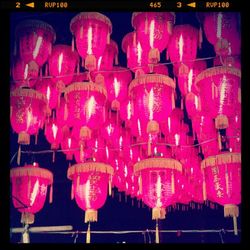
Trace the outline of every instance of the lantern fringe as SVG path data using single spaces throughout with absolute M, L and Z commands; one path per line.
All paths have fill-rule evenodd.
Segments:
M 203 200 L 206 201 L 207 199 L 206 185 L 205 179 L 203 176 L 203 183 L 202 187 L 203 195 Z
M 45 95 L 37 91 L 32 89 L 20 88 L 15 88 L 14 90 L 10 92 L 10 97 L 28 97 L 41 100 L 44 101 L 45 105 L 47 104 L 47 99 Z
M 224 129 L 228 128 L 229 124 L 227 116 L 223 115 L 218 115 L 215 119 L 215 125 L 216 129 Z
M 158 219 L 156 222 L 156 230 L 155 235 L 156 233 L 155 238 L 155 243 L 157 244 L 161 243 L 159 241 L 159 232 L 158 223 Z
M 85 61 L 84 65 L 87 70 L 92 71 L 96 69 L 96 57 L 93 55 L 87 55 L 85 59 Z
M 98 218 L 98 215 L 97 210 L 91 209 L 87 209 L 85 212 L 85 223 L 90 222 L 97 222 Z
M 231 74 L 237 76 L 241 78 L 241 70 L 236 68 L 223 66 L 219 66 L 217 67 L 209 68 L 205 70 L 204 70 L 199 74 L 196 76 L 195 81 L 195 85 L 199 85 L 199 82 L 206 78 L 209 78 L 219 74 Z
M 89 140 L 91 137 L 92 132 L 90 128 L 86 126 L 82 126 L 84 127 L 81 127 L 80 131 L 80 135 L 79 135 L 81 139 L 85 140 Z
M 237 205 L 231 204 L 228 204 L 224 205 L 224 217 L 238 217 L 239 215 L 239 209 Z
M 72 181 L 71 190 L 71 200 L 75 199 L 74 198 L 74 186 Z
M 131 92 L 133 88 L 138 86 L 141 85 L 150 84 L 148 83 L 162 84 L 166 85 L 174 89 L 175 88 L 175 84 L 173 80 L 169 77 L 165 75 L 157 74 L 145 74 L 138 77 L 133 80 L 132 80 L 129 86 L 129 95 L 131 95 Z
M 205 159 L 201 162 L 201 168 L 203 169 L 210 166 L 216 166 L 222 164 L 239 163 L 241 163 L 241 153 L 224 153 L 226 154 L 222 154 L 214 156 L 210 156 Z
M 220 152 L 222 148 L 221 137 L 220 132 L 218 132 L 218 146 Z
M 160 207 L 156 207 L 152 209 L 152 220 L 156 220 L 161 218 L 161 208 Z
M 88 228 L 86 234 L 86 242 L 88 245 L 91 241 L 91 234 L 90 227 L 90 223 L 88 223 Z
M 157 121 L 151 120 L 147 123 L 147 133 L 156 134 L 160 132 L 159 125 L 159 123 Z
M 111 105 L 111 109 L 116 111 L 120 110 L 120 102 L 116 99 L 112 101 Z
M 67 173 L 67 177 L 72 180 L 75 174 L 79 174 L 81 173 L 95 171 L 108 174 L 113 175 L 114 171 L 113 167 L 110 165 L 99 162 L 84 162 L 86 163 L 81 163 L 73 165 L 68 169 Z
M 150 63 L 154 63 L 154 64 L 160 61 L 160 53 L 158 48 L 151 48 L 148 55 L 148 62 Z
M 138 180 L 139 184 L 139 194 L 142 194 L 142 178 L 140 173 Z
M 21 145 L 19 145 L 17 157 L 17 164 L 20 165 L 21 157 Z
M 18 135 L 18 144 L 27 145 L 31 144 L 30 143 L 30 135 L 26 132 L 20 132 Z
M 24 167 L 18 167 L 10 170 L 10 176 L 11 178 L 15 177 L 28 176 L 41 177 L 47 179 L 49 185 L 53 183 L 53 174 L 49 170 L 41 168 L 28 167 L 22 168 Z
M 53 182 L 50 186 L 50 190 L 49 203 L 52 203 L 53 201 Z
M 22 212 L 21 217 L 21 223 L 28 224 L 33 224 L 34 222 L 35 215 L 31 213 L 27 212 Z
M 98 85 L 92 82 L 76 82 L 69 85 L 69 86 L 65 88 L 64 92 L 66 96 L 66 99 L 69 93 L 73 91 L 94 91 L 98 92 L 102 94 L 106 97 L 107 97 L 107 93 L 106 88 L 105 89 L 102 85 Z
M 174 169 L 181 172 L 182 170 L 182 166 L 180 162 L 174 159 L 168 158 L 150 158 L 142 160 L 141 161 L 136 163 L 134 166 L 134 172 L 137 173 L 142 170 L 146 169 L 155 168 L 161 168 Z

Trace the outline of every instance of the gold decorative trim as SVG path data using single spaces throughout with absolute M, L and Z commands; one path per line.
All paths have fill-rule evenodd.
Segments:
M 46 105 L 47 103 L 47 99 L 45 95 L 44 94 L 37 91 L 33 89 L 19 88 L 18 88 L 14 89 L 14 90 L 10 92 L 10 97 L 28 97 L 36 99 L 39 99 L 45 102 Z
M 56 35 L 55 31 L 52 26 L 47 23 L 40 20 L 30 20 L 32 19 L 21 22 L 19 25 L 18 25 L 15 32 L 16 36 L 18 36 L 24 31 L 26 32 L 28 29 L 30 32 L 30 29 L 40 28 L 44 29 L 48 32 L 51 33 L 52 38 L 54 43 L 56 39 Z
M 17 168 L 12 168 L 10 171 L 10 178 L 16 177 L 27 176 L 31 176 L 44 178 L 48 180 L 49 182 L 48 186 L 49 185 L 53 183 L 53 176 L 52 172 L 48 170 L 43 168 L 31 167 L 15 167 Z
M 163 84 L 168 86 L 174 89 L 175 89 L 176 86 L 175 83 L 172 78 L 169 77 L 164 75 L 158 74 L 144 74 L 133 80 L 131 82 L 129 86 L 129 95 L 132 93 L 130 93 L 134 87 L 144 84 L 153 83 Z
M 73 18 L 72 19 L 70 23 L 70 30 L 73 35 L 74 33 L 74 27 L 73 29 L 74 24 L 80 20 L 85 19 L 91 19 L 89 18 L 95 19 L 99 21 L 104 22 L 107 26 L 108 24 L 110 35 L 112 32 L 112 24 L 109 18 L 106 16 L 98 12 L 81 12 Z
M 202 71 L 201 73 L 196 76 L 195 80 L 195 84 L 197 87 L 197 84 L 205 78 L 210 77 L 212 77 L 219 74 L 224 74 L 228 73 L 239 77 L 241 78 L 241 70 L 237 69 L 237 68 L 222 66 L 217 66 L 219 67 L 215 67 L 209 68 L 207 69 Z
M 241 163 L 241 153 L 227 153 L 218 155 L 212 156 L 210 156 L 205 159 L 201 162 L 201 168 L 203 169 L 210 166 L 214 166 L 222 164 L 235 163 Z
M 138 174 L 139 171 L 150 168 L 160 168 L 175 169 L 181 172 L 182 170 L 182 164 L 178 161 L 174 159 L 168 158 L 149 158 L 147 159 L 141 160 L 141 161 L 136 163 L 133 167 L 135 173 Z
M 94 91 L 99 92 L 105 96 L 107 99 L 107 92 L 105 87 L 99 84 L 98 84 L 91 82 L 76 82 L 71 84 L 63 90 L 65 94 L 67 99 L 67 96 L 70 92 L 75 91 L 83 91 L 81 90 L 88 91 Z
M 72 166 L 68 168 L 67 175 L 68 179 L 72 180 L 75 174 L 79 174 L 85 172 L 97 171 L 98 172 L 105 173 L 113 175 L 114 171 L 113 167 L 110 165 L 99 162 L 87 162 L 85 163 L 81 163 L 73 165 Z

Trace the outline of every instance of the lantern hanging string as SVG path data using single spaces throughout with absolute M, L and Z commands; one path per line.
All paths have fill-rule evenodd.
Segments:
M 85 74 L 87 71 L 84 72 L 71 74 L 67 74 L 58 76 L 41 76 L 38 78 L 42 79 L 59 78 L 61 78 L 71 76 L 77 76 Z M 220 59 L 220 56 L 215 56 L 213 57 L 197 58 L 193 60 L 188 60 L 184 62 L 182 60 L 182 63 L 191 62 L 199 61 L 204 60 L 211 60 L 219 57 Z M 116 71 L 111 70 L 107 71 L 108 70 L 102 70 L 98 71 L 98 73 L 107 72 L 113 73 L 116 72 L 121 72 L 130 71 L 137 68 L 128 69 L 130 68 L 126 68 L 119 70 L 114 70 Z M 164 63 L 159 63 L 156 65 L 172 65 L 180 63 L 181 62 L 168 62 Z M 28 83 L 31 79 L 32 80 L 37 78 L 30 77 L 26 79 Z M 23 82 L 23 80 L 14 80 L 16 81 L 11 81 L 14 82 Z M 236 56 L 231 56 L 234 57 L 238 57 Z
M 59 152 L 72 152 L 80 150 L 80 148 L 74 148 L 70 149 L 66 149 L 62 150 L 63 149 L 57 150 L 50 150 L 32 151 L 23 151 L 22 149 L 21 153 L 30 154 L 41 154 Z M 189 145 L 179 145 L 180 148 L 189 148 L 199 146 L 208 143 L 212 141 L 216 141 L 217 139 L 218 138 L 213 138 L 208 140 L 207 140 L 200 143 Z M 160 145 L 173 147 L 177 146 L 174 144 L 162 143 L 158 143 L 155 145 Z M 132 144 L 128 148 L 133 147 L 141 145 L 146 145 L 147 143 L 148 142 L 144 142 L 140 143 Z M 11 164 L 15 157 L 17 153 L 16 151 L 15 153 L 11 159 L 10 164 Z M 119 148 L 110 148 L 111 151 L 115 151 L 120 149 Z M 231 136 L 227 138 L 238 138 L 238 136 Z M 102 147 L 101 147 L 98 149 L 106 149 Z M 92 148 L 95 149 L 95 147 Z

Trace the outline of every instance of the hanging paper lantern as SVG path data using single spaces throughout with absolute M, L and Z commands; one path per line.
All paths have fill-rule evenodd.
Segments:
M 59 107 L 57 104 L 56 111 L 56 118 L 57 122 L 60 127 L 64 127 L 66 124 L 69 128 L 70 127 L 72 126 L 72 122 L 70 123 L 69 121 L 71 117 L 69 113 L 68 106 L 67 104 L 64 96 L 60 96 L 60 98 Z
M 115 61 L 116 66 L 118 63 L 118 46 L 116 42 L 112 40 L 110 40 L 110 44 L 107 44 L 103 53 L 97 60 L 97 70 L 112 70 L 113 68 L 113 62 Z
M 55 87 L 53 83 L 52 83 L 50 78 L 42 78 L 38 80 L 36 86 L 36 90 L 45 95 L 47 100 L 48 106 L 50 110 L 49 115 L 51 114 L 51 110 L 56 108 L 58 104 L 58 99 L 60 94 L 56 87 Z
M 148 58 L 148 51 L 142 48 L 140 42 L 136 40 L 136 32 L 130 32 L 123 37 L 122 44 L 122 49 L 125 54 L 126 52 L 127 62 L 127 66 L 129 69 L 135 73 L 135 77 L 138 77 L 140 74 L 149 73 L 147 58 Z
M 112 24 L 109 18 L 97 12 L 82 12 L 76 16 L 72 19 L 70 25 L 70 29 L 73 35 L 76 39 L 76 47 L 78 52 L 82 58 L 85 62 L 85 68 L 91 71 L 95 69 L 97 65 L 97 58 L 103 55 L 106 45 L 110 43 L 110 35 L 112 32 Z
M 10 101 L 11 105 L 10 110 L 10 117 L 11 125 L 13 129 L 18 135 L 18 144 L 30 144 L 30 135 L 37 134 L 39 129 L 43 123 L 44 118 L 45 120 L 46 108 L 46 97 L 41 93 L 32 89 L 22 88 L 17 88 L 10 92 Z
M 237 235 L 237 218 L 239 214 L 239 210 L 237 205 L 241 203 L 241 153 L 225 153 L 217 155 L 208 157 L 203 160 L 201 164 L 201 168 L 205 170 L 206 191 L 214 200 L 216 202 L 224 206 L 224 217 L 234 217 L 234 231 Z
M 47 140 L 51 145 L 51 149 L 54 150 L 58 149 L 63 138 L 63 134 L 62 127 L 59 126 L 56 119 L 52 118 L 45 126 L 45 136 Z
M 103 163 L 97 162 L 88 162 L 86 163 L 76 164 L 68 168 L 67 177 L 72 181 L 72 189 L 71 198 L 75 197 L 76 203 L 81 209 L 85 211 L 85 223 L 90 222 L 97 222 L 97 210 L 103 206 L 106 200 L 107 194 L 108 185 L 111 175 L 113 175 L 113 168 L 109 165 Z M 89 225 L 86 239 L 86 243 L 90 243 L 90 225 Z
M 201 108 L 202 112 L 208 113 L 206 114 L 215 119 L 215 125 L 217 129 L 223 129 L 228 127 L 228 118 L 235 113 L 236 109 L 241 102 L 241 87 L 240 89 L 241 74 L 240 70 L 230 67 L 226 67 L 222 66 L 218 67 L 210 68 L 204 71 L 197 76 L 195 82 L 200 91 Z
M 67 85 L 71 83 L 73 78 L 73 74 L 75 73 L 75 70 L 79 60 L 77 52 L 73 51 L 72 52 L 71 46 L 59 44 L 60 45 L 57 45 L 53 46 L 51 55 L 48 60 L 49 70 L 50 75 L 52 76 L 51 81 L 57 84 L 57 88 L 61 91 L 64 87 L 64 85 Z
M 148 51 L 148 63 L 154 64 L 160 61 L 160 54 L 168 45 L 169 39 L 172 33 L 173 25 L 175 21 L 175 14 L 172 12 L 134 12 L 132 16 L 132 25 L 136 32 L 137 39 L 140 43 L 142 48 Z
M 20 167 L 12 168 L 10 171 L 10 180 L 12 184 L 12 199 L 14 206 L 18 211 L 22 213 L 21 223 L 30 224 L 34 224 L 34 217 L 35 213 L 39 212 L 43 207 L 46 199 L 47 189 L 48 185 L 51 185 L 50 192 L 50 202 L 52 202 L 52 194 L 53 174 L 49 170 L 39 167 L 37 163 L 34 162 L 33 165 L 27 165 Z
M 38 67 L 34 65 L 42 66 L 46 62 L 48 58 L 51 53 L 52 44 L 55 42 L 56 36 L 54 29 L 48 24 L 42 21 L 38 20 L 27 20 L 20 23 L 16 29 L 16 37 L 19 42 L 19 46 L 20 58 L 26 63 L 32 63 L 33 67 Z
M 139 77 L 135 79 L 130 83 L 129 90 L 129 94 L 131 99 L 133 103 L 134 110 L 133 115 L 133 119 L 135 120 L 139 119 L 142 124 L 146 125 L 146 132 L 149 134 L 158 134 L 160 131 L 160 126 L 163 120 L 167 120 L 168 117 L 175 105 L 174 95 L 175 85 L 173 80 L 167 76 L 162 75 L 158 74 L 147 74 Z M 149 146 L 149 155 L 151 154 Z
M 185 97 L 185 105 L 187 112 L 189 118 L 192 119 L 201 111 L 200 99 L 199 95 L 194 94 L 193 92 L 189 92 Z
M 192 67 L 193 63 L 193 61 L 196 57 L 199 39 L 199 30 L 192 26 L 188 24 L 184 24 L 186 25 L 178 25 L 174 26 L 173 31 L 173 33 L 170 39 L 168 47 L 168 52 L 170 59 L 174 64 L 175 71 L 176 71 L 178 75 L 184 75 L 188 74 L 188 70 Z
M 209 13 L 203 13 L 204 18 L 203 22 L 203 26 L 205 34 L 207 39 L 214 47 L 216 54 L 224 56 L 231 55 L 239 55 L 241 50 L 240 33 L 239 25 L 240 19 L 238 13 L 230 12 L 213 12 Z
M 67 104 L 68 113 L 69 117 L 68 124 L 70 127 L 73 126 L 80 128 L 79 131 L 79 135 L 78 139 L 87 139 L 91 138 L 91 130 L 100 128 L 104 124 L 106 117 L 105 108 L 105 104 L 107 93 L 105 88 L 92 82 L 77 82 L 68 86 L 65 90 L 65 96 Z
M 15 87 L 30 87 L 32 88 L 36 84 L 39 72 L 39 66 L 33 61 L 26 63 L 22 60 L 19 58 L 15 58 L 13 63 L 12 70 L 12 77 L 15 84 Z
M 126 128 L 130 128 L 131 124 L 132 114 L 133 111 L 132 104 L 131 100 L 128 98 L 123 102 L 121 103 L 120 112 L 120 116 L 121 120 L 125 121 L 125 126 Z

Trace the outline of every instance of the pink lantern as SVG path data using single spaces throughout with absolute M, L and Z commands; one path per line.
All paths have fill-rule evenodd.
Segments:
M 203 13 L 204 16 L 203 25 L 204 30 L 207 40 L 214 46 L 216 54 L 224 56 L 231 55 L 239 55 L 241 50 L 240 37 L 239 23 L 240 21 L 239 14 L 235 12 L 211 12 L 209 13 Z
M 211 156 L 203 160 L 201 164 L 201 168 L 204 169 L 205 174 L 206 188 L 207 194 L 211 196 L 217 203 L 224 206 L 224 217 L 229 217 L 230 216 L 234 218 L 234 231 L 237 235 L 237 218 L 239 214 L 239 210 L 237 205 L 241 203 L 241 153 L 223 153 L 215 156 Z
M 63 134 L 62 127 L 61 127 L 57 124 L 57 120 L 52 118 L 45 126 L 45 136 L 47 140 L 51 145 L 51 149 L 54 150 L 58 149 L 63 138 Z
M 127 60 L 127 67 L 136 73 L 136 77 L 142 74 L 150 72 L 147 66 L 148 64 L 147 60 L 148 56 L 148 51 L 147 51 L 141 47 L 141 43 L 138 41 L 136 41 L 136 32 L 131 32 L 127 34 L 123 37 L 122 44 L 122 49 L 125 54 L 126 52 Z
M 68 130 L 68 132 L 64 134 L 63 138 L 60 144 L 62 149 L 62 151 L 66 156 L 66 160 L 73 160 L 73 158 L 74 146 L 77 145 L 77 144 L 74 138 L 71 134 L 68 128 L 66 127 Z
M 76 16 L 72 19 L 70 25 L 70 29 L 73 35 L 76 39 L 76 44 L 77 50 L 80 55 L 85 61 L 85 68 L 91 71 L 95 69 L 97 64 L 97 58 L 103 55 L 104 51 L 105 51 L 106 45 L 110 43 L 110 35 L 112 32 L 112 24 L 109 18 L 97 12 L 82 12 Z
M 77 52 L 73 51 L 72 52 L 71 46 L 65 45 L 59 44 L 61 45 L 56 45 L 52 48 L 52 52 L 48 62 L 49 64 L 49 70 L 50 74 L 52 77 L 51 81 L 55 83 L 57 83 L 58 88 L 62 89 L 64 85 L 67 85 L 71 83 L 73 78 L 73 74 L 75 73 L 75 70 L 79 60 Z
M 154 64 L 160 61 L 160 54 L 168 45 L 169 39 L 172 33 L 173 24 L 175 20 L 175 14 L 172 12 L 134 12 L 132 16 L 132 25 L 136 32 L 137 39 L 140 43 L 142 48 L 148 51 L 148 62 Z
M 12 183 L 12 199 L 14 206 L 18 211 L 22 213 L 21 223 L 30 224 L 34 224 L 34 214 L 40 211 L 43 207 L 46 199 L 47 189 L 48 185 L 51 185 L 50 192 L 50 202 L 52 202 L 52 194 L 53 174 L 49 170 L 39 167 L 37 163 L 34 162 L 33 165 L 27 165 L 20 167 L 12 168 L 10 171 L 10 179 Z
M 19 41 L 19 46 L 20 58 L 26 63 L 30 63 L 34 60 L 33 64 L 37 64 L 38 66 L 42 66 L 46 62 L 48 58 L 51 53 L 52 45 L 55 42 L 56 36 L 54 29 L 48 24 L 42 21 L 38 20 L 26 20 L 18 25 L 16 32 L 16 36 Z
M 235 116 L 230 118 L 229 121 L 229 126 L 226 130 L 226 137 L 228 140 L 228 147 L 231 152 L 235 152 L 240 153 L 241 151 L 241 113 L 237 114 L 236 112 Z
M 125 127 L 129 128 L 131 126 L 132 112 L 132 103 L 130 99 L 128 98 L 123 102 L 121 103 L 120 112 L 120 117 L 124 122 L 125 120 Z
M 12 74 L 13 80 L 15 84 L 15 87 L 32 87 L 36 84 L 39 72 L 39 66 L 33 61 L 26 63 L 19 58 L 15 58 L 14 61 L 12 68 Z
M 66 124 L 67 126 L 69 125 L 69 121 L 70 117 L 66 101 L 64 97 L 62 95 L 60 98 L 59 107 L 57 104 L 56 111 L 56 116 L 57 122 L 59 126 L 64 127 Z
M 241 80 L 241 71 L 235 68 L 222 66 L 218 67 L 210 68 L 204 71 L 197 76 L 195 82 L 200 91 L 201 108 L 202 112 L 207 113 L 210 117 L 215 118 L 215 125 L 217 129 L 222 129 L 228 127 L 228 117 L 232 116 L 236 112 L 236 108 L 238 107 L 241 102 L 241 90 L 240 86 Z
M 174 64 L 174 68 L 177 69 L 178 75 L 182 74 L 186 74 L 189 68 L 191 68 L 193 64 L 193 61 L 196 57 L 199 40 L 199 30 L 192 26 L 188 24 L 184 24 L 186 25 L 178 25 L 174 26 L 173 31 L 173 33 L 170 39 L 168 47 L 168 52 L 170 59 Z
M 189 92 L 185 97 L 185 104 L 188 116 L 192 119 L 199 113 L 200 113 L 201 109 L 200 104 L 200 99 L 199 95 L 194 94 L 193 92 Z
M 78 139 L 87 139 L 91 138 L 91 129 L 97 129 L 101 127 L 104 123 L 106 118 L 105 108 L 105 104 L 107 93 L 105 88 L 92 82 L 77 82 L 68 86 L 65 90 L 65 97 L 66 99 L 69 118 L 68 119 L 68 124 L 71 128 L 71 126 L 79 127 L 79 135 Z
M 109 191 L 111 191 L 111 186 L 109 180 L 110 176 L 113 175 L 113 168 L 109 165 L 103 163 L 97 162 L 88 162 L 74 165 L 69 168 L 67 174 L 68 178 L 73 181 L 72 182 L 71 198 L 75 197 L 76 203 L 81 209 L 85 211 L 85 223 L 89 222 L 93 222 L 97 221 L 97 210 L 103 206 L 106 200 L 107 195 L 108 181 L 109 183 Z M 89 225 L 86 239 L 86 243 L 90 243 L 90 225 Z
M 49 109 L 51 110 L 56 108 L 58 104 L 58 99 L 60 96 L 60 95 L 57 89 L 51 81 L 51 79 L 47 78 L 42 78 L 38 80 L 36 86 L 36 90 L 40 92 L 41 93 L 43 93 L 46 97 Z M 51 111 L 49 111 L 48 113 L 50 116 L 51 112 Z
M 116 42 L 112 40 L 110 40 L 110 44 L 107 44 L 103 53 L 98 59 L 97 62 L 97 70 L 112 70 L 113 68 L 113 63 L 115 60 L 115 64 L 118 64 L 118 46 Z
M 41 93 L 32 89 L 22 88 L 17 88 L 10 92 L 10 100 L 11 104 L 10 111 L 10 117 L 11 125 L 13 129 L 18 135 L 18 144 L 30 144 L 30 135 L 37 134 L 39 129 L 42 125 L 45 118 L 46 110 L 46 97 Z
M 134 110 L 133 115 L 133 119 L 135 120 L 139 119 L 142 124 L 146 125 L 146 132 L 149 134 L 158 134 L 160 131 L 160 126 L 163 121 L 167 119 L 172 110 L 175 106 L 174 94 L 175 84 L 173 80 L 167 76 L 162 75 L 158 74 L 146 74 L 148 75 L 143 75 L 135 79 L 130 83 L 129 90 L 129 94 L 131 99 L 133 103 Z M 148 153 L 151 154 L 150 150 Z

